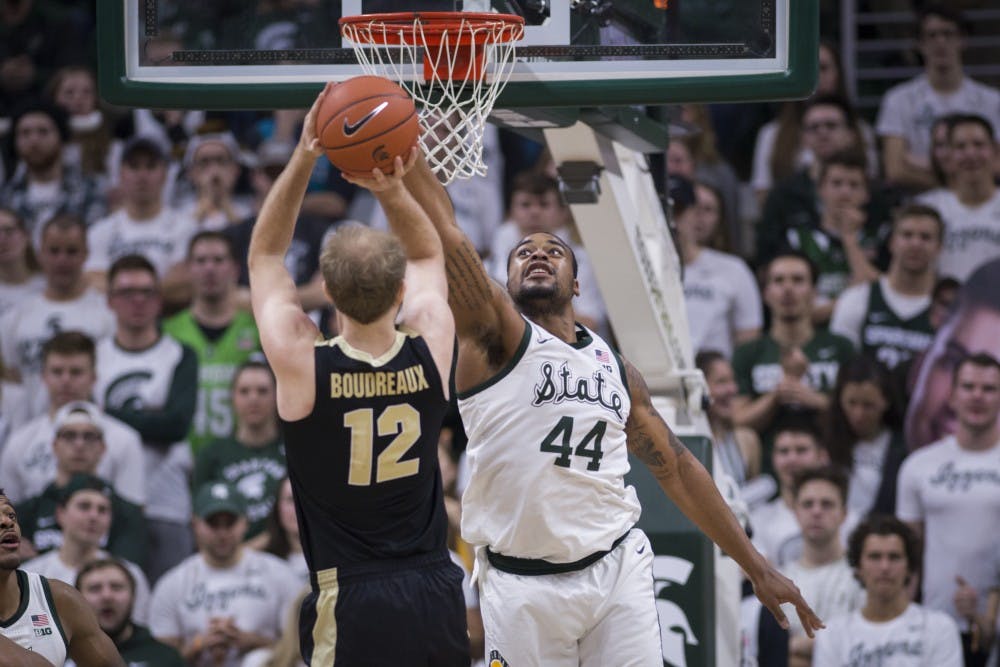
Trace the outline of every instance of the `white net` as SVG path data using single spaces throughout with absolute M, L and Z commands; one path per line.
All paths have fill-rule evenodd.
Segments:
M 404 21 L 389 21 L 378 17 L 341 24 L 341 32 L 354 49 L 360 64 L 367 73 L 396 81 L 408 91 L 418 106 L 422 131 L 420 141 L 430 166 L 445 184 L 459 178 L 485 175 L 487 167 L 483 159 L 483 136 L 487 119 L 513 68 L 515 43 L 523 35 L 523 24 L 498 17 L 494 19 L 478 14 L 474 20 L 452 15 L 446 23 L 430 22 L 425 14 L 409 17 Z

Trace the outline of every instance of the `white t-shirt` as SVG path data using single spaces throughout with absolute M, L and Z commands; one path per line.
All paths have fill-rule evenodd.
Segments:
M 981 612 L 989 589 L 995 585 L 995 560 L 996 530 L 1000 523 L 1000 443 L 985 451 L 968 451 L 960 447 L 954 436 L 947 436 L 941 440 L 916 451 L 903 461 L 898 478 L 896 515 L 903 521 L 923 521 L 924 532 L 923 601 L 928 608 L 947 612 L 964 629 L 964 623 L 955 610 L 953 598 L 956 587 L 956 576 L 961 576 L 978 592 Z
M 942 95 L 932 88 L 925 73 L 890 88 L 883 97 L 876 125 L 878 136 L 895 136 L 904 138 L 912 155 L 929 158 L 931 147 L 931 128 L 935 119 L 951 113 L 973 113 L 988 118 L 996 132 L 1000 131 L 1000 91 L 965 77 L 958 90 L 948 95 Z
M 107 217 L 97 221 L 88 231 L 88 257 L 84 267 L 85 271 L 107 271 L 115 260 L 128 254 L 140 254 L 150 261 L 161 279 L 169 268 L 185 259 L 189 240 L 198 230 L 190 218 L 179 211 L 164 207 L 157 216 L 149 220 L 138 222 L 129 217 L 125 210 L 121 209 Z
M 911 603 L 901 615 L 887 622 L 876 623 L 865 619 L 859 610 L 827 620 L 825 629 L 817 633 L 813 653 L 812 667 L 963 667 L 963 656 L 960 637 L 954 621 L 945 614 Z
M 861 330 L 865 321 L 872 284 L 867 282 L 852 286 L 843 291 L 836 301 L 829 326 L 831 332 L 847 337 L 857 349 L 861 347 Z M 888 306 L 902 319 L 910 319 L 926 309 L 930 305 L 931 295 L 917 296 L 903 295 L 891 288 L 886 277 L 880 277 L 879 282 L 882 293 Z
M 870 440 L 856 442 L 853 451 L 853 461 L 849 481 L 847 503 L 848 510 L 864 516 L 872 509 L 882 483 L 884 465 L 892 434 L 886 429 Z
M 31 572 L 35 572 L 47 578 L 61 581 L 75 587 L 80 568 L 75 568 L 62 561 L 58 549 L 55 549 L 27 561 L 21 565 L 21 569 Z M 135 580 L 136 586 L 133 607 L 132 620 L 143 625 L 147 623 L 149 616 L 150 588 L 146 576 L 138 566 L 130 561 L 118 559 L 128 570 Z M 94 556 L 94 560 L 113 557 L 107 552 L 99 549 Z
M 149 626 L 155 638 L 179 638 L 186 642 L 207 629 L 212 617 L 230 617 L 239 629 L 275 639 L 281 634 L 288 607 L 296 598 L 303 587 L 285 562 L 270 554 L 244 549 L 238 563 L 229 569 L 219 569 L 209 566 L 200 554 L 192 555 L 164 574 L 153 590 Z M 242 657 L 233 649 L 222 664 L 216 667 L 240 667 Z
M 732 355 L 735 331 L 762 328 L 763 316 L 761 298 L 755 278 L 746 263 L 739 257 L 703 247 L 694 262 L 684 266 L 683 284 L 692 348 L 696 350 L 710 349 L 722 352 L 727 358 Z
M 36 297 L 42 294 L 45 288 L 45 278 L 41 275 L 37 274 L 30 277 L 26 282 L 19 284 L 10 284 L 0 282 L 0 318 L 14 306 L 22 302 Z
M 39 416 L 12 433 L 0 459 L 0 480 L 7 496 L 16 503 L 40 494 L 56 478 L 56 461 L 52 446 L 55 434 L 52 418 L 47 413 Z M 141 437 L 132 427 L 104 413 L 102 419 L 106 449 L 94 473 L 108 482 L 122 498 L 141 506 L 146 502 L 146 482 Z
M 945 224 L 945 235 L 938 265 L 940 275 L 954 277 L 963 283 L 978 268 L 989 261 L 1000 257 L 1000 187 L 990 200 L 975 208 L 970 208 L 960 202 L 952 190 L 936 190 L 917 197 L 918 202 L 935 208 L 940 214 Z
M 801 557 L 803 548 L 801 530 L 793 512 L 780 497 L 757 507 L 750 514 L 750 523 L 753 533 L 752 543 L 757 549 L 764 556 L 775 566 L 781 568 L 795 562 Z M 849 511 L 840 529 L 841 543 L 846 547 L 849 534 L 862 518 L 856 513 Z
M 797 585 L 803 597 L 821 619 L 826 619 L 858 609 L 862 606 L 865 600 L 865 592 L 855 578 L 852 570 L 844 556 L 835 561 L 818 567 L 805 567 L 798 561 L 786 565 L 780 570 Z M 790 624 L 789 631 L 791 637 L 805 636 L 805 631 L 792 604 L 787 603 L 782 606 Z

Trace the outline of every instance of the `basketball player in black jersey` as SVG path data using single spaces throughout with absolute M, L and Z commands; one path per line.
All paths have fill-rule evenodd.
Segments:
M 470 662 L 461 569 L 451 562 L 446 548 L 446 520 L 437 454 L 438 435 L 448 400 L 448 382 L 454 343 L 454 323 L 448 304 L 442 247 L 430 219 L 402 183 L 402 176 L 422 158 L 415 148 L 406 162 L 397 157 L 392 177 L 374 171 L 371 178 L 351 180 L 373 191 L 398 237 L 357 226 L 336 231 L 322 251 L 321 265 L 326 291 L 338 309 L 340 336 L 317 343 L 319 332 L 300 305 L 284 261 L 305 189 L 317 157 L 322 154 L 314 129 L 315 115 L 327 86 L 306 117 L 299 145 L 265 201 L 253 232 L 248 258 L 252 303 L 264 351 L 276 374 L 278 411 L 283 423 L 288 465 L 304 553 L 311 571 L 312 592 L 302 604 L 301 649 L 306 663 L 321 666 L 405 664 L 466 667 Z M 396 329 L 397 316 L 406 329 Z

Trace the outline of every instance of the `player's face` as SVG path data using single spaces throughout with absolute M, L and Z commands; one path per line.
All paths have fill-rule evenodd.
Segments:
M 908 561 L 903 539 L 898 535 L 893 534 L 887 535 L 870 534 L 865 538 L 856 572 L 867 594 L 882 599 L 891 599 L 903 592 L 908 578 Z
M 93 609 L 102 630 L 111 637 L 116 637 L 130 620 L 133 603 L 133 596 L 126 574 L 116 567 L 110 566 L 90 571 L 80 583 L 80 592 Z
M 578 294 L 578 288 L 573 275 L 571 252 L 560 240 L 550 234 L 540 233 L 526 236 L 514 250 L 508 269 L 508 289 L 515 302 L 524 310 L 546 310 L 560 308 L 570 303 L 574 295 Z
M 955 431 L 957 420 L 950 401 L 952 390 L 952 375 L 957 363 L 972 354 L 983 352 L 1000 358 L 1000 338 L 995 333 L 1000 330 L 1000 311 L 982 307 L 960 309 L 939 331 L 921 364 L 918 376 L 906 416 L 906 438 L 912 450 L 934 442 Z
M 961 123 L 952 129 L 949 142 L 951 163 L 957 175 L 969 174 L 978 175 L 988 175 L 992 173 L 993 162 L 996 151 L 994 140 L 982 125 L 975 123 Z
M 728 361 L 721 359 L 712 363 L 708 370 L 706 378 L 712 401 L 710 411 L 713 416 L 726 420 L 732 420 L 732 400 L 738 393 L 738 388 L 732 367 Z
M 992 367 L 985 367 L 966 363 L 961 366 L 956 378 L 952 392 L 951 405 L 959 424 L 974 432 L 986 430 L 995 425 L 1000 414 L 1000 370 Z
M 860 207 L 864 205 L 868 198 L 867 184 L 864 172 L 859 169 L 842 165 L 831 165 L 826 171 L 818 190 L 819 197 L 825 207 L 833 208 L 840 207 Z
M 49 285 L 58 290 L 72 290 L 81 283 L 83 267 L 87 257 L 87 251 L 85 233 L 82 228 L 75 226 L 64 229 L 50 225 L 42 235 L 38 260 Z
M 274 381 L 270 373 L 263 369 L 255 368 L 248 368 L 241 372 L 234 383 L 232 398 L 233 406 L 239 423 L 252 428 L 258 428 L 276 421 L 276 398 Z
M 227 294 L 235 287 L 237 278 L 237 268 L 235 262 L 231 256 L 225 242 L 214 239 L 203 239 L 192 248 L 188 263 L 196 297 L 211 299 L 221 298 Z
M 10 213 L 0 210 L 0 263 L 10 265 L 20 261 L 24 258 L 28 243 L 28 233 L 17 224 L 16 220 Z
M 20 565 L 20 558 L 18 554 L 21 541 L 21 532 L 16 513 L 10 501 L 4 496 L 0 495 L 0 570 L 14 570 Z
M 821 465 L 826 460 L 817 442 L 810 434 L 786 431 L 778 434 L 774 441 L 772 453 L 772 460 L 775 471 L 783 488 L 790 488 L 796 473 L 806 468 Z
M 817 545 L 829 544 L 831 540 L 839 539 L 838 531 L 846 516 L 844 504 L 835 485 L 825 480 L 813 480 L 803 485 L 795 499 L 794 510 L 797 521 L 802 531 L 803 538 L 808 542 Z
M 216 562 L 228 562 L 233 558 L 243 539 L 247 526 L 246 518 L 227 512 L 218 512 L 204 519 L 196 518 L 194 522 L 196 539 L 199 549 Z
M 65 355 L 57 353 L 50 353 L 43 362 L 42 377 L 48 393 L 50 403 L 50 407 L 58 409 L 71 401 L 80 400 L 89 400 L 96 378 L 93 360 L 86 353 Z
M 888 402 L 882 391 L 875 382 L 848 382 L 844 384 L 839 398 L 840 406 L 852 431 L 861 439 L 867 440 L 876 435 L 882 428 L 883 417 L 888 407 Z
M 120 180 L 124 197 L 130 204 L 147 206 L 160 201 L 167 177 L 167 168 L 164 162 L 151 156 L 140 153 L 129 160 L 122 162 L 120 168 Z
M 53 448 L 58 467 L 68 473 L 93 473 L 105 450 L 105 446 L 101 432 L 92 426 L 81 424 L 71 424 L 63 427 L 56 433 L 53 444 Z
M 141 330 L 155 326 L 161 310 L 161 297 L 156 277 L 144 270 L 125 270 L 117 273 L 109 286 L 108 293 L 109 306 L 115 314 L 119 328 L 132 331 Z
M 938 16 L 929 15 L 921 24 L 918 42 L 919 49 L 927 66 L 932 68 L 955 66 L 960 64 L 963 41 L 959 26 Z
M 808 265 L 803 261 L 795 257 L 781 257 L 772 261 L 768 268 L 763 297 L 775 318 L 786 320 L 794 320 L 810 315 L 814 291 Z
M 60 158 L 62 143 L 56 123 L 48 114 L 39 112 L 32 112 L 23 116 L 18 123 L 15 132 L 15 145 L 17 153 L 24 161 L 29 168 L 42 170 L 50 168 Z
M 97 546 L 108 532 L 112 520 L 110 499 L 99 492 L 94 490 L 82 490 L 73 494 L 64 506 L 57 507 L 56 518 L 65 535 L 83 544 Z
M 938 224 L 935 219 L 927 216 L 912 216 L 899 220 L 895 225 L 890 240 L 890 249 L 894 263 L 905 271 L 912 273 L 924 273 L 936 264 L 941 248 L 941 241 Z

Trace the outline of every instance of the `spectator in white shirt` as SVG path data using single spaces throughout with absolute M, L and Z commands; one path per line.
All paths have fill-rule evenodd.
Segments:
M 890 89 L 883 98 L 877 121 L 877 131 L 883 142 L 883 160 L 887 181 L 915 190 L 926 190 L 936 185 L 931 166 L 931 127 L 936 118 L 951 113 L 960 112 L 985 114 L 995 129 L 1000 123 L 1000 91 L 974 81 L 964 74 L 962 58 L 964 25 L 959 11 L 941 3 L 928 3 L 918 14 L 918 47 L 924 62 L 924 73 Z
M 12 307 L 24 300 L 42 293 L 46 282 L 39 271 L 39 266 L 32 247 L 30 237 L 23 218 L 11 209 L 0 206 L 0 317 Z
M 911 580 L 920 570 L 920 543 L 910 528 L 893 516 L 873 515 L 860 524 L 850 536 L 847 559 L 865 590 L 865 603 L 860 609 L 828 619 L 826 629 L 816 635 L 812 667 L 851 667 L 865 665 L 892 665 L 896 667 L 963 667 L 962 652 L 958 631 L 953 620 L 947 615 L 912 602 L 909 589 Z

